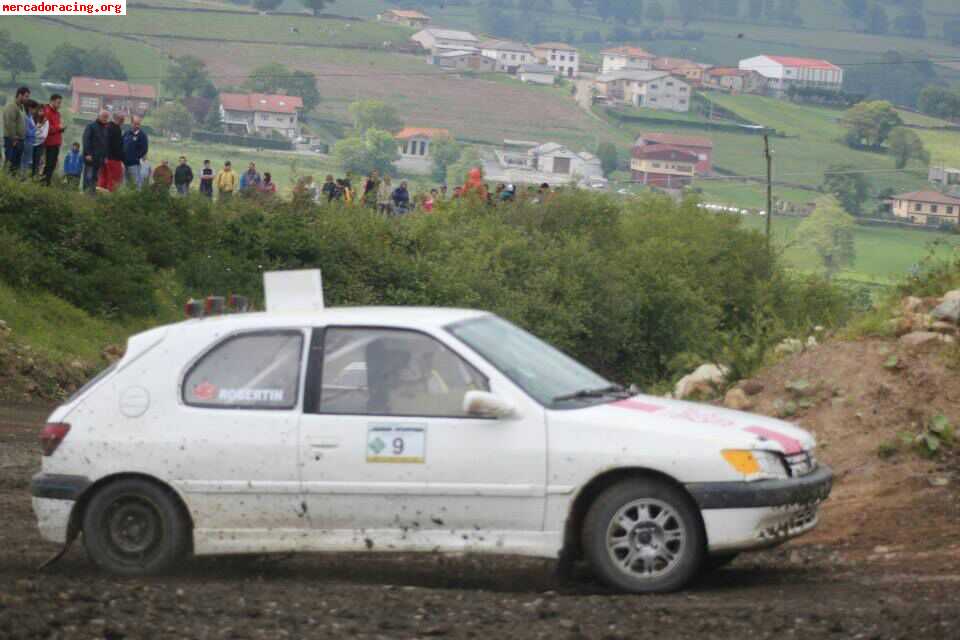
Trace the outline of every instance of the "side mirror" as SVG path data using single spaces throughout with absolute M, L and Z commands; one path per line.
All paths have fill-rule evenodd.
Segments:
M 492 393 L 483 391 L 468 391 L 464 397 L 463 408 L 465 413 L 470 416 L 502 419 L 514 416 L 516 412 L 514 407 L 511 404 Z

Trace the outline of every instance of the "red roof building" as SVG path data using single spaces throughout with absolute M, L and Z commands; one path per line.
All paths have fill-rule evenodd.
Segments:
M 712 171 L 712 157 L 714 146 L 710 138 L 703 136 L 693 136 L 664 133 L 641 133 L 635 141 L 634 152 L 635 158 L 637 151 L 652 146 L 667 146 L 688 152 L 696 157 L 694 170 L 696 175 L 710 175 Z
M 402 157 L 424 159 L 430 157 L 432 143 L 436 138 L 451 137 L 450 131 L 445 129 L 418 127 L 406 127 L 393 136 L 398 143 L 398 149 Z
M 926 190 L 895 195 L 891 197 L 892 210 L 895 217 L 911 223 L 935 227 L 960 224 L 960 198 L 952 196 L 931 190 Z
M 739 61 L 739 69 L 756 71 L 766 79 L 768 87 L 775 95 L 782 96 L 793 87 L 805 87 L 838 91 L 843 88 L 844 72 L 842 68 L 826 60 L 783 56 L 762 55 Z
M 128 83 L 124 81 L 77 76 L 72 78 L 70 84 L 72 97 L 71 109 L 74 113 L 94 116 L 104 109 L 109 111 L 142 116 L 155 106 L 157 98 L 156 88 L 152 85 Z
M 604 49 L 601 53 L 603 62 L 602 65 L 602 73 L 606 74 L 626 68 L 642 70 L 648 70 L 652 69 L 652 63 L 657 57 L 641 48 L 628 46 L 619 47 Z
M 296 138 L 299 130 L 298 119 L 303 107 L 303 101 L 299 96 L 255 93 L 244 94 L 230 93 L 220 93 L 220 109 L 221 119 L 227 131 L 244 135 L 264 135 L 275 131 L 291 139 Z
M 696 168 L 699 158 L 697 154 L 676 146 L 651 143 L 634 147 L 631 163 L 632 180 L 647 185 L 670 189 L 679 189 L 687 186 L 692 183 L 696 174 Z

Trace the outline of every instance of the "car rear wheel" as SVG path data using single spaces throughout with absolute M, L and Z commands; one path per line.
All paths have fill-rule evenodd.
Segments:
M 130 479 L 112 483 L 97 491 L 88 504 L 83 517 L 83 538 L 87 553 L 97 566 L 114 574 L 125 576 L 153 575 L 167 571 L 183 558 L 189 546 L 189 526 L 180 504 L 168 490 L 144 480 Z
M 695 505 L 683 491 L 664 482 L 651 479 L 640 479 L 617 484 L 602 493 L 591 506 L 584 521 L 583 538 L 585 553 L 594 572 L 610 586 L 633 593 L 652 593 L 673 591 L 686 585 L 699 571 L 703 559 L 705 543 L 702 525 Z

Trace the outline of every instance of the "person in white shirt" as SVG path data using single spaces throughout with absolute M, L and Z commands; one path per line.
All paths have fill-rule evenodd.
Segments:
M 32 116 L 35 128 L 33 147 L 30 151 L 31 155 L 31 177 L 34 177 L 41 172 L 45 153 L 45 144 L 49 131 L 49 122 L 45 116 L 44 110 L 42 104 L 37 106 Z

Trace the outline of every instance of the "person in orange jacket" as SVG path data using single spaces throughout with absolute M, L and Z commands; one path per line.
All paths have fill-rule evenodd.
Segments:
M 462 190 L 463 197 L 475 194 L 485 201 L 487 198 L 487 188 L 483 181 L 482 169 L 479 167 L 475 167 L 469 172 L 467 181 Z

